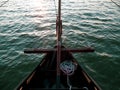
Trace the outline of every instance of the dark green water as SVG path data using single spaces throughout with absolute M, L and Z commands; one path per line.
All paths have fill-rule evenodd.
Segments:
M 81 65 L 94 79 L 100 86 L 104 90 L 120 90 L 120 8 L 111 2 L 111 0 L 63 0 L 62 5 L 62 9 L 63 31 L 63 42 L 64 46 L 74 48 L 80 48 L 89 46 L 94 47 L 96 51 L 93 53 L 83 54 L 74 54 L 75 58 L 78 60 Z M 23 53 L 25 48 L 52 48 L 56 44 L 55 27 L 56 16 L 54 4 L 53 0 L 11 0 L 0 8 L 0 90 L 12 90 L 18 85 L 21 80 L 31 72 L 40 61 L 44 55 L 27 55 Z M 116 0 L 117 3 L 120 3 L 120 1 Z M 4 2 L 1 0 L 0 3 Z

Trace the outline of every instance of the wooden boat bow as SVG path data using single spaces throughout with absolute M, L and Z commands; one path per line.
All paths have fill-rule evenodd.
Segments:
M 52 49 L 42 49 L 38 48 L 36 49 L 28 49 L 24 50 L 24 53 L 31 54 L 31 53 L 36 54 L 43 53 L 47 54 L 45 56 L 39 64 L 27 78 L 18 86 L 16 90 L 62 90 L 60 89 L 67 90 L 101 90 L 100 88 L 95 82 L 82 68 L 77 61 L 72 55 L 72 53 L 79 53 L 77 52 L 83 53 L 92 52 L 96 51 L 94 49 L 90 47 L 78 49 L 74 49 L 66 48 L 62 45 L 62 41 L 61 37 L 62 33 L 62 28 L 61 11 L 61 0 L 59 0 L 58 3 L 58 15 L 56 21 L 56 34 L 57 38 L 56 43 L 57 45 Z M 70 83 L 71 81 L 72 85 Z M 71 86 L 73 85 L 74 87 Z M 72 75 L 71 73 L 72 71 Z

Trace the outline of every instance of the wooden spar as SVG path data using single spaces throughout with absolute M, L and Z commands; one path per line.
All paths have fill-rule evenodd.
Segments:
M 59 0 L 58 3 L 58 14 L 56 22 L 57 20 L 56 30 L 57 28 L 56 32 L 57 30 L 57 70 L 56 83 L 56 88 L 60 88 L 60 68 L 61 54 L 61 45 L 62 47 L 61 43 L 62 45 L 61 40 L 61 35 L 62 27 L 61 23 L 62 25 L 61 20 L 61 0 Z
M 70 49 L 66 48 L 68 49 L 63 48 L 62 47 L 61 52 L 67 51 L 72 53 L 76 53 L 80 52 L 83 53 L 90 52 L 94 52 L 95 50 L 91 48 L 87 48 L 75 49 Z M 25 52 L 23 53 L 50 53 L 58 50 L 56 49 L 27 49 L 23 51 Z

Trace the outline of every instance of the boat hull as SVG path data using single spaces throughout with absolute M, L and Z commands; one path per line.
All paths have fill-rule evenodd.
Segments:
M 63 62 L 67 60 L 68 61 L 70 61 L 76 64 L 76 69 L 73 74 L 68 76 L 68 75 L 67 75 L 62 71 L 60 71 L 60 78 L 59 76 L 60 80 L 59 87 L 57 87 L 56 82 L 57 70 L 56 65 L 57 67 L 57 52 L 55 51 L 48 52 L 44 57 L 40 63 L 26 79 L 22 81 L 16 89 L 17 90 L 62 90 L 60 89 L 67 90 L 101 90 L 97 84 L 95 82 L 81 67 L 77 61 L 73 56 L 72 53 L 66 50 L 67 51 L 61 52 L 61 62 Z M 69 76 L 69 84 L 68 82 L 68 78 Z

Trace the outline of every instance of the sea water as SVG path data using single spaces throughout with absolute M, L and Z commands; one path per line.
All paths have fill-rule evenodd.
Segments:
M 63 45 L 67 48 L 73 48 L 92 47 L 95 49 L 95 53 L 83 53 L 73 54 L 80 64 L 86 71 L 97 83 L 103 90 L 120 90 L 120 7 L 118 6 L 110 0 L 62 0 L 62 14 L 63 28 L 62 41 Z M 56 35 L 55 31 L 56 26 L 57 6 L 57 0 L 54 3 L 54 0 L 10 0 L 3 5 L 2 5 L 5 1 L 6 0 L 1 0 L 0 3 L 2 6 L 0 8 L 0 90 L 13 90 L 21 81 L 23 79 L 38 65 L 44 55 L 44 54 L 23 54 L 24 49 L 29 48 L 53 48 L 56 44 Z M 118 4 L 120 5 L 120 0 L 113 0 Z

